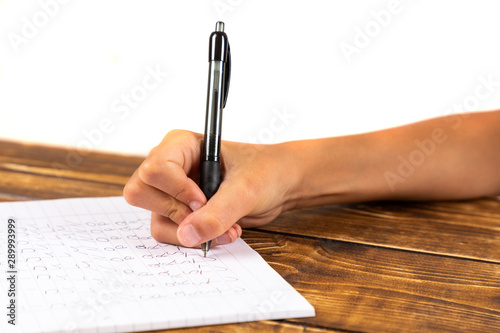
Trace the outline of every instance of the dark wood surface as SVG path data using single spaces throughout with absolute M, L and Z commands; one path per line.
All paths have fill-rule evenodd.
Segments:
M 442 332 L 500 332 L 500 200 L 496 198 L 484 198 L 476 200 L 459 202 L 379 202 L 329 206 L 284 213 L 271 223 L 259 229 L 244 230 L 243 239 L 316 308 L 316 317 L 178 329 L 173 332 Z M 83 156 L 80 152 L 60 148 L 0 141 L 0 201 L 73 197 L 121 195 L 124 184 L 141 162 L 143 158 L 110 154 L 94 153 Z

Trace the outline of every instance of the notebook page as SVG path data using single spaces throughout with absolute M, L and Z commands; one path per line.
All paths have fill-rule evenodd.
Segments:
M 314 316 L 314 308 L 283 279 L 254 251 L 240 238 L 233 244 L 212 248 L 204 259 L 202 250 L 158 243 L 150 235 L 150 212 L 128 205 L 122 197 L 102 198 L 82 198 L 0 203 L 0 217 L 2 225 L 14 220 L 16 242 L 16 260 L 14 270 L 8 259 L 7 227 L 0 231 L 0 272 L 5 275 L 2 280 L 0 291 L 5 304 L 15 303 L 15 326 L 8 322 L 12 316 L 3 316 L 0 327 L 5 332 L 125 332 L 295 317 Z M 9 277 L 15 280 L 14 289 L 9 281 Z M 14 290 L 15 297 L 10 296 L 9 290 Z

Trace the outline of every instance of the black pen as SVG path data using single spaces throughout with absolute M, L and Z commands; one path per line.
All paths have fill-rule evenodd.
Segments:
M 215 31 L 210 35 L 209 44 L 209 72 L 207 98 L 204 139 L 200 167 L 200 187 L 208 200 L 215 194 L 219 187 L 222 179 L 220 161 L 221 137 L 222 123 L 222 113 L 226 103 L 228 93 L 231 65 L 231 60 L 230 49 L 227 36 L 224 31 L 224 23 L 220 21 L 216 23 Z M 210 248 L 211 240 L 201 244 L 205 257 Z

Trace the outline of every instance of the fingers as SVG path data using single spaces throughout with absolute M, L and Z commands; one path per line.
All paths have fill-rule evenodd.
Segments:
M 273 207 L 269 210 L 263 193 L 257 193 L 268 181 L 268 177 L 263 177 L 267 172 L 260 172 L 260 178 L 244 161 L 246 157 L 238 153 L 240 146 L 227 144 L 226 148 L 225 177 L 216 194 L 208 202 L 196 182 L 198 176 L 203 135 L 185 131 L 173 131 L 168 133 L 160 144 L 154 148 L 128 182 L 124 190 L 124 197 L 130 204 L 151 210 L 151 233 L 157 241 L 193 247 L 212 239 L 214 245 L 231 243 L 241 236 L 242 231 L 241 226 L 235 223 L 251 213 L 256 217 L 256 225 L 269 222 L 272 217 L 277 215 Z M 264 162 L 258 163 L 258 170 L 274 168 L 268 162 L 274 160 L 265 155 Z M 275 197 L 271 195 L 271 206 L 275 205 Z M 274 154 L 268 154 L 275 159 Z
M 244 183 L 244 181 L 240 181 L 236 184 L 232 184 L 230 180 L 225 180 L 221 185 L 219 189 L 206 205 L 189 215 L 182 221 L 177 230 L 177 238 L 182 245 L 190 247 L 196 246 L 209 240 L 220 238 L 221 242 L 229 240 L 226 237 L 233 237 L 237 234 L 241 235 L 237 229 L 233 231 L 230 230 L 238 220 L 249 213 L 254 206 L 254 195 Z M 238 224 L 232 229 L 236 228 L 242 229 Z
M 221 245 L 233 243 L 237 238 L 241 237 L 242 233 L 242 229 L 240 225 L 236 224 L 235 224 L 230 228 L 223 234 L 214 239 L 216 240 L 215 241 L 216 245 Z
M 151 221 L 151 233 L 154 239 L 159 242 L 181 245 L 183 245 L 177 237 L 177 231 L 178 225 L 174 222 L 167 218 L 161 215 L 152 212 Z M 222 245 L 232 243 L 239 237 L 241 237 L 242 233 L 242 228 L 238 224 L 234 224 L 224 233 L 218 237 L 213 240 L 213 245 Z
M 181 242 L 178 238 L 178 225 L 195 211 L 203 207 L 206 203 L 206 199 L 203 193 L 194 180 L 188 176 L 199 173 L 198 167 L 200 158 L 200 149 L 202 136 L 198 134 L 184 131 L 172 131 L 166 135 L 163 141 L 153 149 L 136 172 L 132 176 L 124 189 L 124 197 L 130 204 L 151 210 L 151 232 L 156 241 L 193 246 L 201 244 L 201 238 L 195 229 L 188 224 L 186 228 L 185 239 Z M 242 230 L 240 226 L 227 224 L 223 228 L 219 228 L 213 238 L 213 245 L 218 245 L 231 243 L 241 236 Z
M 129 204 L 143 208 L 162 216 L 166 217 L 175 222 L 179 223 L 189 215 L 193 210 L 185 204 L 179 201 L 173 197 L 153 187 L 148 185 L 141 181 L 136 171 L 127 184 L 124 190 L 124 196 Z
M 144 161 L 138 171 L 138 176 L 143 183 L 171 196 L 177 200 L 187 205 L 193 210 L 200 208 L 206 201 L 203 193 L 192 179 L 188 178 L 182 167 L 182 161 L 170 160 L 155 155 L 155 158 L 151 158 Z
M 128 203 L 144 208 L 168 218 L 179 224 L 189 213 L 202 207 L 206 200 L 205 196 L 196 183 L 187 175 L 196 169 L 199 163 L 201 135 L 184 131 L 173 131 L 168 133 L 162 143 L 153 149 L 139 168 L 133 175 L 124 189 L 124 196 Z
M 200 149 L 202 136 L 191 132 L 183 131 L 172 131 L 167 134 L 161 144 L 153 149 L 141 166 L 138 170 L 138 176 L 144 183 L 172 196 L 179 201 L 189 206 L 194 210 L 200 208 L 206 201 L 204 194 L 193 180 L 187 176 L 194 170 L 197 170 L 201 153 Z
M 178 225 L 176 223 L 165 217 L 156 213 L 152 212 L 151 217 L 151 234 L 155 240 L 159 242 L 179 245 L 181 243 L 177 240 L 176 233 Z

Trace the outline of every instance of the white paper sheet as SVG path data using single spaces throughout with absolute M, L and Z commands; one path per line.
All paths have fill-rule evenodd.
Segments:
M 0 203 L 1 235 L 0 264 L 2 303 L 3 312 L 0 327 L 2 332 L 112 332 L 137 331 L 294 317 L 314 316 L 314 308 L 241 239 L 230 245 L 213 247 L 205 259 L 201 250 L 158 243 L 150 236 L 150 212 L 128 205 L 122 197 L 82 198 Z M 15 225 L 16 249 L 15 267 L 8 259 L 7 223 Z M 9 324 L 9 304 L 13 298 L 15 303 L 15 326 Z M 14 289 L 7 279 L 15 275 Z

